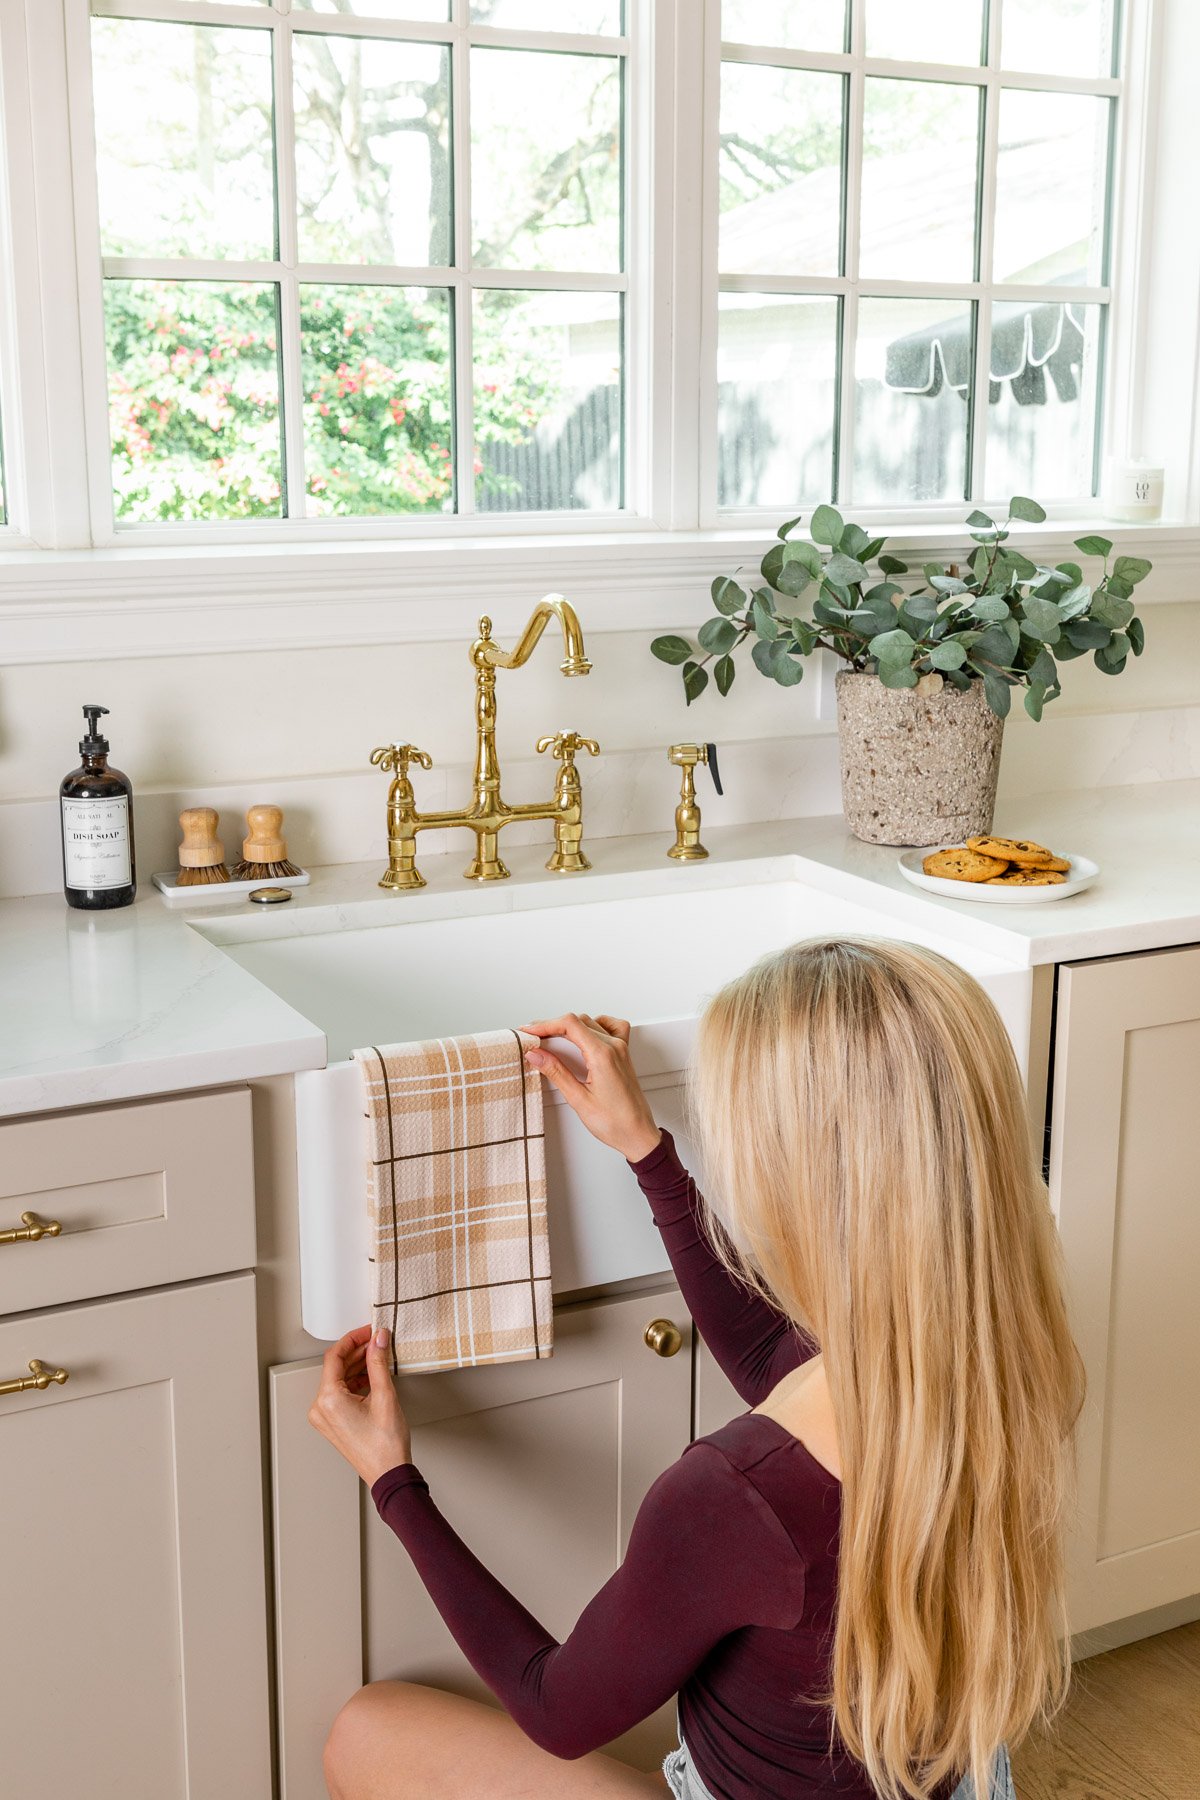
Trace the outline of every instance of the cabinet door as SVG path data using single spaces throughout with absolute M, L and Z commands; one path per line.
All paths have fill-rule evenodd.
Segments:
M 1089 1393 L 1081 1422 L 1079 1520 L 1071 1555 L 1071 1629 L 1079 1632 L 1200 1592 L 1200 1186 L 1192 1126 L 1200 1083 L 1200 947 L 1064 967 L 1060 974 L 1051 1147 L 1051 1188 L 1065 1250 L 1074 1330 L 1087 1367 Z
M 66 1384 L 0 1397 L 0 1521 L 4 1627 L 0 1635 L 0 1790 L 21 1800 L 127 1800 L 134 1794 L 169 1800 L 271 1800 L 260 1444 L 253 1277 L 249 1274 L 57 1311 L 27 1314 L 0 1323 L 0 1379 L 24 1376 L 31 1358 L 68 1371 Z
M 684 1450 L 690 1434 L 690 1324 L 677 1289 L 642 1296 L 581 1304 L 557 1311 L 554 1355 L 544 1361 L 399 1378 L 399 1392 L 413 1426 L 414 1456 L 445 1514 L 483 1561 L 558 1638 L 567 1635 L 583 1607 L 619 1564 L 636 1510 L 651 1481 Z M 310 1359 L 271 1371 L 281 1779 L 283 1800 L 326 1800 L 321 1773 L 321 1746 L 335 1712 L 363 1681 L 399 1676 L 490 1699 L 459 1652 L 393 1534 L 380 1521 L 352 1471 L 306 1422 L 320 1364 Z M 675 1740 L 672 1705 L 610 1747 L 634 1766 L 653 1768 Z M 656 1356 L 643 1339 L 648 1323 L 664 1316 L 679 1325 L 684 1346 L 673 1356 Z

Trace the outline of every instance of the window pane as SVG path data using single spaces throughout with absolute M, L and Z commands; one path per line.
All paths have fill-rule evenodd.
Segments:
M 518 29 L 620 35 L 622 28 L 622 0 L 471 0 L 471 19 L 473 24 Z
M 843 104 L 844 78 L 838 75 L 725 62 L 722 66 L 720 125 L 720 190 L 719 267 L 728 273 L 837 275 L 840 269 Z
M 306 261 L 398 264 L 405 266 L 446 266 L 450 259 L 451 190 L 449 50 L 438 45 L 296 33 L 294 39 L 299 257 Z
M 973 308 L 956 300 L 862 298 L 860 302 L 855 364 L 856 396 L 853 497 L 856 502 L 914 502 L 963 499 L 965 492 L 974 335 Z
M 271 32 L 97 17 L 92 23 L 97 169 L 102 247 L 110 255 L 185 255 L 193 257 L 270 257 L 275 253 Z
M 448 289 L 300 285 L 300 306 L 308 510 L 312 514 L 366 515 L 453 511 L 451 304 Z
M 1106 75 L 1112 72 L 1113 42 L 1113 20 L 1115 0 L 1004 0 L 1001 21 L 1001 62 L 1007 68 L 1067 75 Z
M 1089 496 L 1094 490 L 1095 443 L 1104 308 L 1098 305 L 1008 302 L 994 306 L 991 349 L 986 478 L 987 494 L 998 499 L 1019 491 L 1050 499 Z
M 995 280 L 1042 284 L 1052 282 L 1098 285 L 1103 279 L 1110 103 L 1105 98 L 1007 89 L 1001 93 L 994 254 Z
M 474 314 L 475 473 L 477 506 L 481 512 L 592 510 L 615 510 L 622 505 L 622 325 L 620 296 L 611 293 L 476 291 Z
M 441 23 L 448 20 L 450 15 L 450 0 L 292 0 L 293 11 L 307 10 L 372 17 L 377 19 Z
M 473 254 L 477 265 L 490 267 L 615 272 L 621 269 L 621 60 L 612 57 L 476 48 L 471 51 L 471 103 Z
M 277 290 L 272 284 L 111 280 L 105 284 L 114 498 L 119 521 L 198 520 L 279 517 L 283 511 L 278 363 Z
M 983 51 L 983 0 L 866 0 L 866 55 L 918 62 L 939 62 L 972 65 L 980 63 Z
M 831 297 L 768 296 L 721 293 L 718 344 L 718 493 L 721 506 L 791 505 L 828 499 L 832 494 L 837 384 L 838 301 Z
M 870 78 L 865 80 L 860 255 L 862 276 L 900 279 L 966 281 L 974 277 L 980 89 L 949 84 Z
M 838 0 L 723 0 L 721 19 L 722 38 L 727 41 L 829 52 L 840 52 L 846 48 L 845 4 Z

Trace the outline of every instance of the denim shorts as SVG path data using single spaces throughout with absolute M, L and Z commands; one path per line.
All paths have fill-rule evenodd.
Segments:
M 676 1800 L 714 1800 L 699 1778 L 681 1738 L 678 1748 L 669 1753 L 663 1764 L 663 1773 Z M 1001 1747 L 992 1774 L 990 1800 L 1017 1800 L 1007 1748 Z M 969 1774 L 954 1792 L 950 1800 L 977 1800 L 975 1787 Z

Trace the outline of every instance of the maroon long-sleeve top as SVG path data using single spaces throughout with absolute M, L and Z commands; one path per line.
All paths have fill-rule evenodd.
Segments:
M 864 1771 L 832 1735 L 827 1693 L 837 1574 L 841 1484 L 784 1427 L 765 1415 L 749 1412 L 693 1444 L 653 1483 L 637 1515 L 623 1564 L 584 1610 L 569 1637 L 559 1644 L 474 1556 L 442 1516 L 415 1464 L 405 1463 L 379 1477 L 371 1492 L 381 1515 L 399 1538 L 467 1660 L 530 1738 L 558 1757 L 574 1758 L 601 1747 L 677 1694 L 681 1731 L 699 1777 L 715 1800 L 795 1800 L 800 1794 L 875 1800 Z M 753 1407 L 817 1349 L 785 1317 L 734 1281 L 715 1256 L 700 1222 L 697 1192 L 665 1131 L 659 1145 L 634 1167 L 699 1332 L 743 1400 Z

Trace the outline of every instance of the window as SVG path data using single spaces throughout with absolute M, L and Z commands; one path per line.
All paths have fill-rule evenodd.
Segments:
M 620 0 L 411 0 L 173 1 L 160 7 L 96 0 L 90 42 L 114 514 L 118 525 L 451 514 L 617 513 L 623 505 L 625 452 L 625 60 Z
M 1096 492 L 1103 401 L 1113 152 L 1117 98 L 1114 0 L 764 0 L 723 0 L 717 171 L 715 486 L 719 510 L 796 509 L 831 497 L 886 514 L 911 506 L 1004 500 L 1016 490 L 1053 502 L 1079 500 Z

